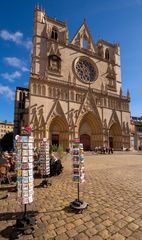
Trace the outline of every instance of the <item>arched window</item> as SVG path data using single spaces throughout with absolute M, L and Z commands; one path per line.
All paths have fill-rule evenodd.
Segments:
M 46 90 L 45 86 L 42 86 L 42 95 L 45 96 L 46 94 Z
M 53 88 L 53 97 L 56 97 L 56 88 Z
M 72 90 L 71 95 L 71 100 L 74 101 L 74 92 Z
M 61 68 L 61 61 L 60 57 L 59 57 L 55 55 L 51 55 L 47 58 L 49 58 L 49 65 L 48 66 L 49 70 L 56 72 L 60 72 Z
M 82 47 L 86 49 L 90 48 L 89 47 L 89 44 L 86 36 L 84 36 L 82 40 Z
M 109 55 L 109 51 L 108 47 L 105 51 L 105 59 L 108 60 L 109 60 L 110 56 Z
M 22 92 L 20 90 L 20 93 L 19 100 L 22 101 Z
M 52 39 L 57 40 L 58 38 L 58 31 L 56 27 L 54 27 L 52 28 L 51 37 Z
M 41 87 L 42 86 L 38 85 L 38 94 L 41 95 Z
M 33 87 L 33 94 L 36 94 L 36 84 L 34 84 Z
M 48 94 L 51 98 L 52 96 L 52 88 L 49 87 L 48 90 Z

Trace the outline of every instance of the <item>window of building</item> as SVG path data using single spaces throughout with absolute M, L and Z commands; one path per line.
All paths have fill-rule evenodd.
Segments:
M 46 90 L 45 86 L 42 86 L 42 95 L 45 96 L 46 94 Z
M 109 51 L 108 47 L 105 51 L 105 59 L 108 60 L 109 60 L 110 57 L 109 54 L 110 56 Z
M 56 27 L 54 27 L 52 28 L 51 37 L 52 39 L 57 40 L 58 38 L 58 31 Z
M 61 68 L 61 61 L 60 57 L 59 57 L 55 55 L 50 55 L 49 58 L 49 65 L 48 66 L 49 70 L 56 72 L 60 72 Z
M 33 94 L 36 94 L 36 84 L 34 84 L 33 87 Z
M 38 85 L 38 94 L 41 95 L 41 87 L 42 86 Z
M 82 40 L 82 47 L 86 49 L 90 48 L 89 47 L 89 44 L 86 36 L 84 36 Z

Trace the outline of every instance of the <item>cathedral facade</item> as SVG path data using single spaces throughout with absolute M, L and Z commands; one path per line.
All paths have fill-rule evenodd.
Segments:
M 36 146 L 39 147 L 40 141 L 44 136 L 48 139 L 50 144 L 62 145 L 64 149 L 71 146 L 72 142 L 75 138 L 79 138 L 84 145 L 85 150 L 89 150 L 99 146 L 111 147 L 119 151 L 123 147 L 130 148 L 130 135 L 129 131 L 130 119 L 130 113 L 129 106 L 130 100 L 129 91 L 126 97 L 122 95 L 121 69 L 120 60 L 120 48 L 119 44 L 112 44 L 99 38 L 97 44 L 93 40 L 85 20 L 70 42 L 68 40 L 68 31 L 66 23 L 47 16 L 43 10 L 36 8 L 35 11 L 34 23 L 33 44 L 32 65 L 29 83 L 29 116 L 28 121 L 33 130 Z

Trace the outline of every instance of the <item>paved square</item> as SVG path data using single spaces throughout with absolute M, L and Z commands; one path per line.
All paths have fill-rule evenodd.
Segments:
M 76 184 L 72 181 L 70 156 L 67 156 L 63 162 L 64 170 L 61 175 L 50 178 L 52 185 L 45 189 L 37 187 L 41 181 L 40 179 L 35 179 L 35 195 L 34 202 L 28 206 L 29 213 L 33 210 L 36 216 L 37 224 L 35 227 L 35 231 L 30 235 L 19 236 L 19 239 L 58 239 L 63 240 L 67 239 L 84 240 L 90 239 L 98 240 L 107 239 L 122 240 L 126 239 L 131 240 L 138 239 L 138 240 L 142 239 L 142 155 L 136 155 L 128 153 L 124 154 L 100 155 L 85 156 L 85 166 L 86 182 L 81 184 L 81 199 L 84 199 L 89 205 L 87 209 L 81 214 L 76 214 L 68 208 L 70 202 L 77 198 L 77 189 Z M 0 239 L 16 239 L 12 227 L 16 221 L 16 217 L 21 214 L 22 209 L 16 201 L 16 193 L 8 191 L 8 199 L 0 200 Z M 6 187 L 3 185 L 2 190 Z

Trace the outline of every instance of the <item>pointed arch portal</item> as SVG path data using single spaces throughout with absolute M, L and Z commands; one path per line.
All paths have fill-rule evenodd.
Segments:
M 65 119 L 64 118 L 60 116 L 55 116 L 57 117 L 54 117 L 50 124 L 49 131 L 49 138 L 50 144 L 54 145 L 54 144 L 58 146 L 61 145 L 65 150 L 68 146 L 69 142 L 68 129 L 68 125 Z
M 116 150 L 121 150 L 122 146 L 122 131 L 119 123 L 113 123 L 110 128 L 109 131 L 109 147 L 114 148 Z
M 84 145 L 84 149 L 87 151 L 93 149 L 97 146 L 102 146 L 103 144 L 102 130 L 102 126 L 101 122 L 96 116 L 93 112 L 88 112 L 82 117 L 79 123 L 79 130 L 78 128 L 80 140 Z

